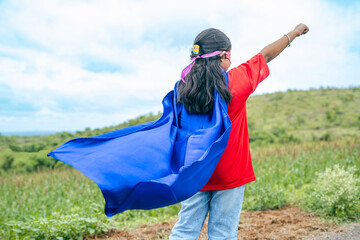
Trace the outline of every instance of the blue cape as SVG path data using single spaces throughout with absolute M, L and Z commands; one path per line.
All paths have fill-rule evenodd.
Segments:
M 117 130 L 92 137 L 72 139 L 48 154 L 50 156 L 74 167 L 97 184 L 101 190 L 105 200 L 105 214 L 109 217 L 129 209 L 152 209 L 171 205 L 187 199 L 202 189 L 210 178 L 226 146 L 230 133 L 231 123 L 227 111 L 227 105 L 215 89 L 215 98 L 213 111 L 209 114 L 189 114 L 181 103 L 177 103 L 177 83 L 174 90 L 168 93 L 163 100 L 163 114 L 159 120 Z

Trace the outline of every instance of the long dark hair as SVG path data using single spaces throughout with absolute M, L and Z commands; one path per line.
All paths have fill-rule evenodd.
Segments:
M 214 103 L 214 92 L 215 88 L 223 99 L 228 103 L 231 101 L 231 95 L 224 77 L 221 72 L 222 70 L 220 64 L 220 56 L 218 55 L 213 57 L 196 59 L 195 63 L 185 78 L 185 83 L 179 80 L 178 89 L 178 94 L 179 92 L 178 100 L 183 103 L 188 112 L 197 114 L 210 112 L 212 110 Z M 190 58 L 216 51 L 231 51 L 231 43 L 229 38 L 224 33 L 217 29 L 211 28 L 203 31 L 195 38 L 194 45 L 196 44 L 200 46 L 198 55 L 191 52 Z

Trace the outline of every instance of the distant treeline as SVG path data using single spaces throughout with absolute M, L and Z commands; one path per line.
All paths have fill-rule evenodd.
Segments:
M 329 88 L 311 89 L 306 91 L 292 90 L 254 96 L 250 97 L 247 103 L 249 137 L 252 148 L 271 144 L 298 143 L 316 141 L 328 141 L 333 139 L 350 138 L 358 138 L 360 134 L 360 87 L 354 87 L 343 89 Z M 130 126 L 158 119 L 161 113 L 155 115 L 150 113 L 114 126 L 98 129 L 87 129 L 73 133 L 64 132 L 46 136 L 0 136 L 0 174 L 5 171 L 22 172 L 29 172 L 44 168 L 68 167 L 52 158 L 46 157 L 47 153 L 72 138 L 93 136 Z

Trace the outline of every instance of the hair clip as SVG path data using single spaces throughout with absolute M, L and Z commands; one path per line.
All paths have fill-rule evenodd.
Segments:
M 194 45 L 193 48 L 192 52 L 196 55 L 200 52 L 199 51 L 200 46 L 198 45 Z

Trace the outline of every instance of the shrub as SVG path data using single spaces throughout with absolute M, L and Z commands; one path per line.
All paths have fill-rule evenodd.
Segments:
M 292 134 L 284 134 L 286 135 L 282 135 L 279 139 L 279 142 L 282 143 L 301 143 L 301 139 L 300 138 L 295 136 Z
M 306 121 L 305 117 L 301 116 L 298 115 L 296 121 L 296 125 L 299 126 L 303 125 L 307 122 Z
M 269 132 L 261 130 L 257 131 L 253 131 L 249 133 L 249 141 L 259 145 L 266 145 L 270 143 L 274 143 L 275 142 L 275 138 L 273 134 Z
M 331 139 L 332 133 L 329 131 L 327 131 L 323 134 L 322 134 L 319 140 L 326 141 L 330 141 Z
M 255 183 L 246 186 L 246 195 L 244 203 L 244 209 L 249 210 L 258 211 L 256 210 L 273 209 L 278 209 L 286 204 L 287 202 L 286 190 L 284 188 L 277 185 L 263 184 L 256 184 Z
M 14 152 L 21 152 L 22 150 L 21 146 L 17 145 L 19 144 L 13 143 L 9 143 L 9 145 L 8 145 L 10 149 Z
M 355 98 L 353 94 L 349 93 L 351 94 L 348 94 L 338 95 L 338 98 L 345 103 L 354 101 Z
M 31 162 L 32 160 L 35 169 L 40 168 L 53 168 L 55 165 L 57 161 L 56 159 L 48 157 L 47 156 L 44 152 L 39 152 L 41 153 L 33 154 L 29 158 Z
M 46 145 L 43 143 L 38 143 L 24 144 L 20 144 L 12 142 L 10 143 L 9 144 L 9 148 L 14 152 L 38 152 L 46 148 Z
M 274 93 L 271 98 L 270 101 L 278 101 L 282 100 L 285 95 L 285 93 L 281 92 L 276 92 L 278 93 Z
M 286 135 L 286 130 L 285 128 L 281 126 L 275 125 L 271 130 L 272 134 L 276 137 L 278 138 L 284 135 Z
M 359 184 L 360 182 L 357 176 L 355 176 L 356 169 L 353 167 L 347 169 L 347 170 L 336 165 L 332 168 L 328 168 L 322 173 L 318 173 L 316 183 L 308 185 L 303 188 L 303 196 L 302 203 L 305 208 L 325 215 L 326 216 L 335 217 L 341 220 L 355 220 L 360 218 L 360 188 Z
M 326 114 L 326 119 L 330 122 L 331 122 L 335 121 L 336 117 L 336 113 L 332 110 L 330 109 L 328 110 L 327 110 L 325 114 Z
M 10 169 L 11 168 L 15 158 L 14 157 L 13 155 L 6 155 L 5 158 L 5 160 L 2 165 L 2 169 L 4 169 L 6 171 Z
M 250 130 L 254 130 L 255 128 L 255 120 L 253 118 L 249 117 L 248 117 L 247 121 L 248 125 L 248 127 Z
M 274 126 L 271 131 L 271 132 L 276 138 L 276 142 L 283 143 L 291 143 L 289 142 L 297 143 L 301 143 L 301 139 L 297 137 L 292 134 L 288 134 L 285 128 L 283 127 L 278 126 Z
M 316 135 L 313 133 L 311 135 L 311 139 L 312 141 L 316 141 L 318 139 Z
M 5 224 L 10 227 L 9 237 L 12 239 L 83 239 L 83 235 L 89 235 L 93 237 L 100 234 L 106 233 L 111 226 L 112 228 L 112 220 L 104 215 L 97 204 L 90 204 L 90 208 L 94 207 L 92 214 L 83 212 L 77 207 L 72 210 L 72 214 L 68 215 L 63 215 L 57 211 L 47 218 L 30 219 L 27 221 L 13 221 Z

